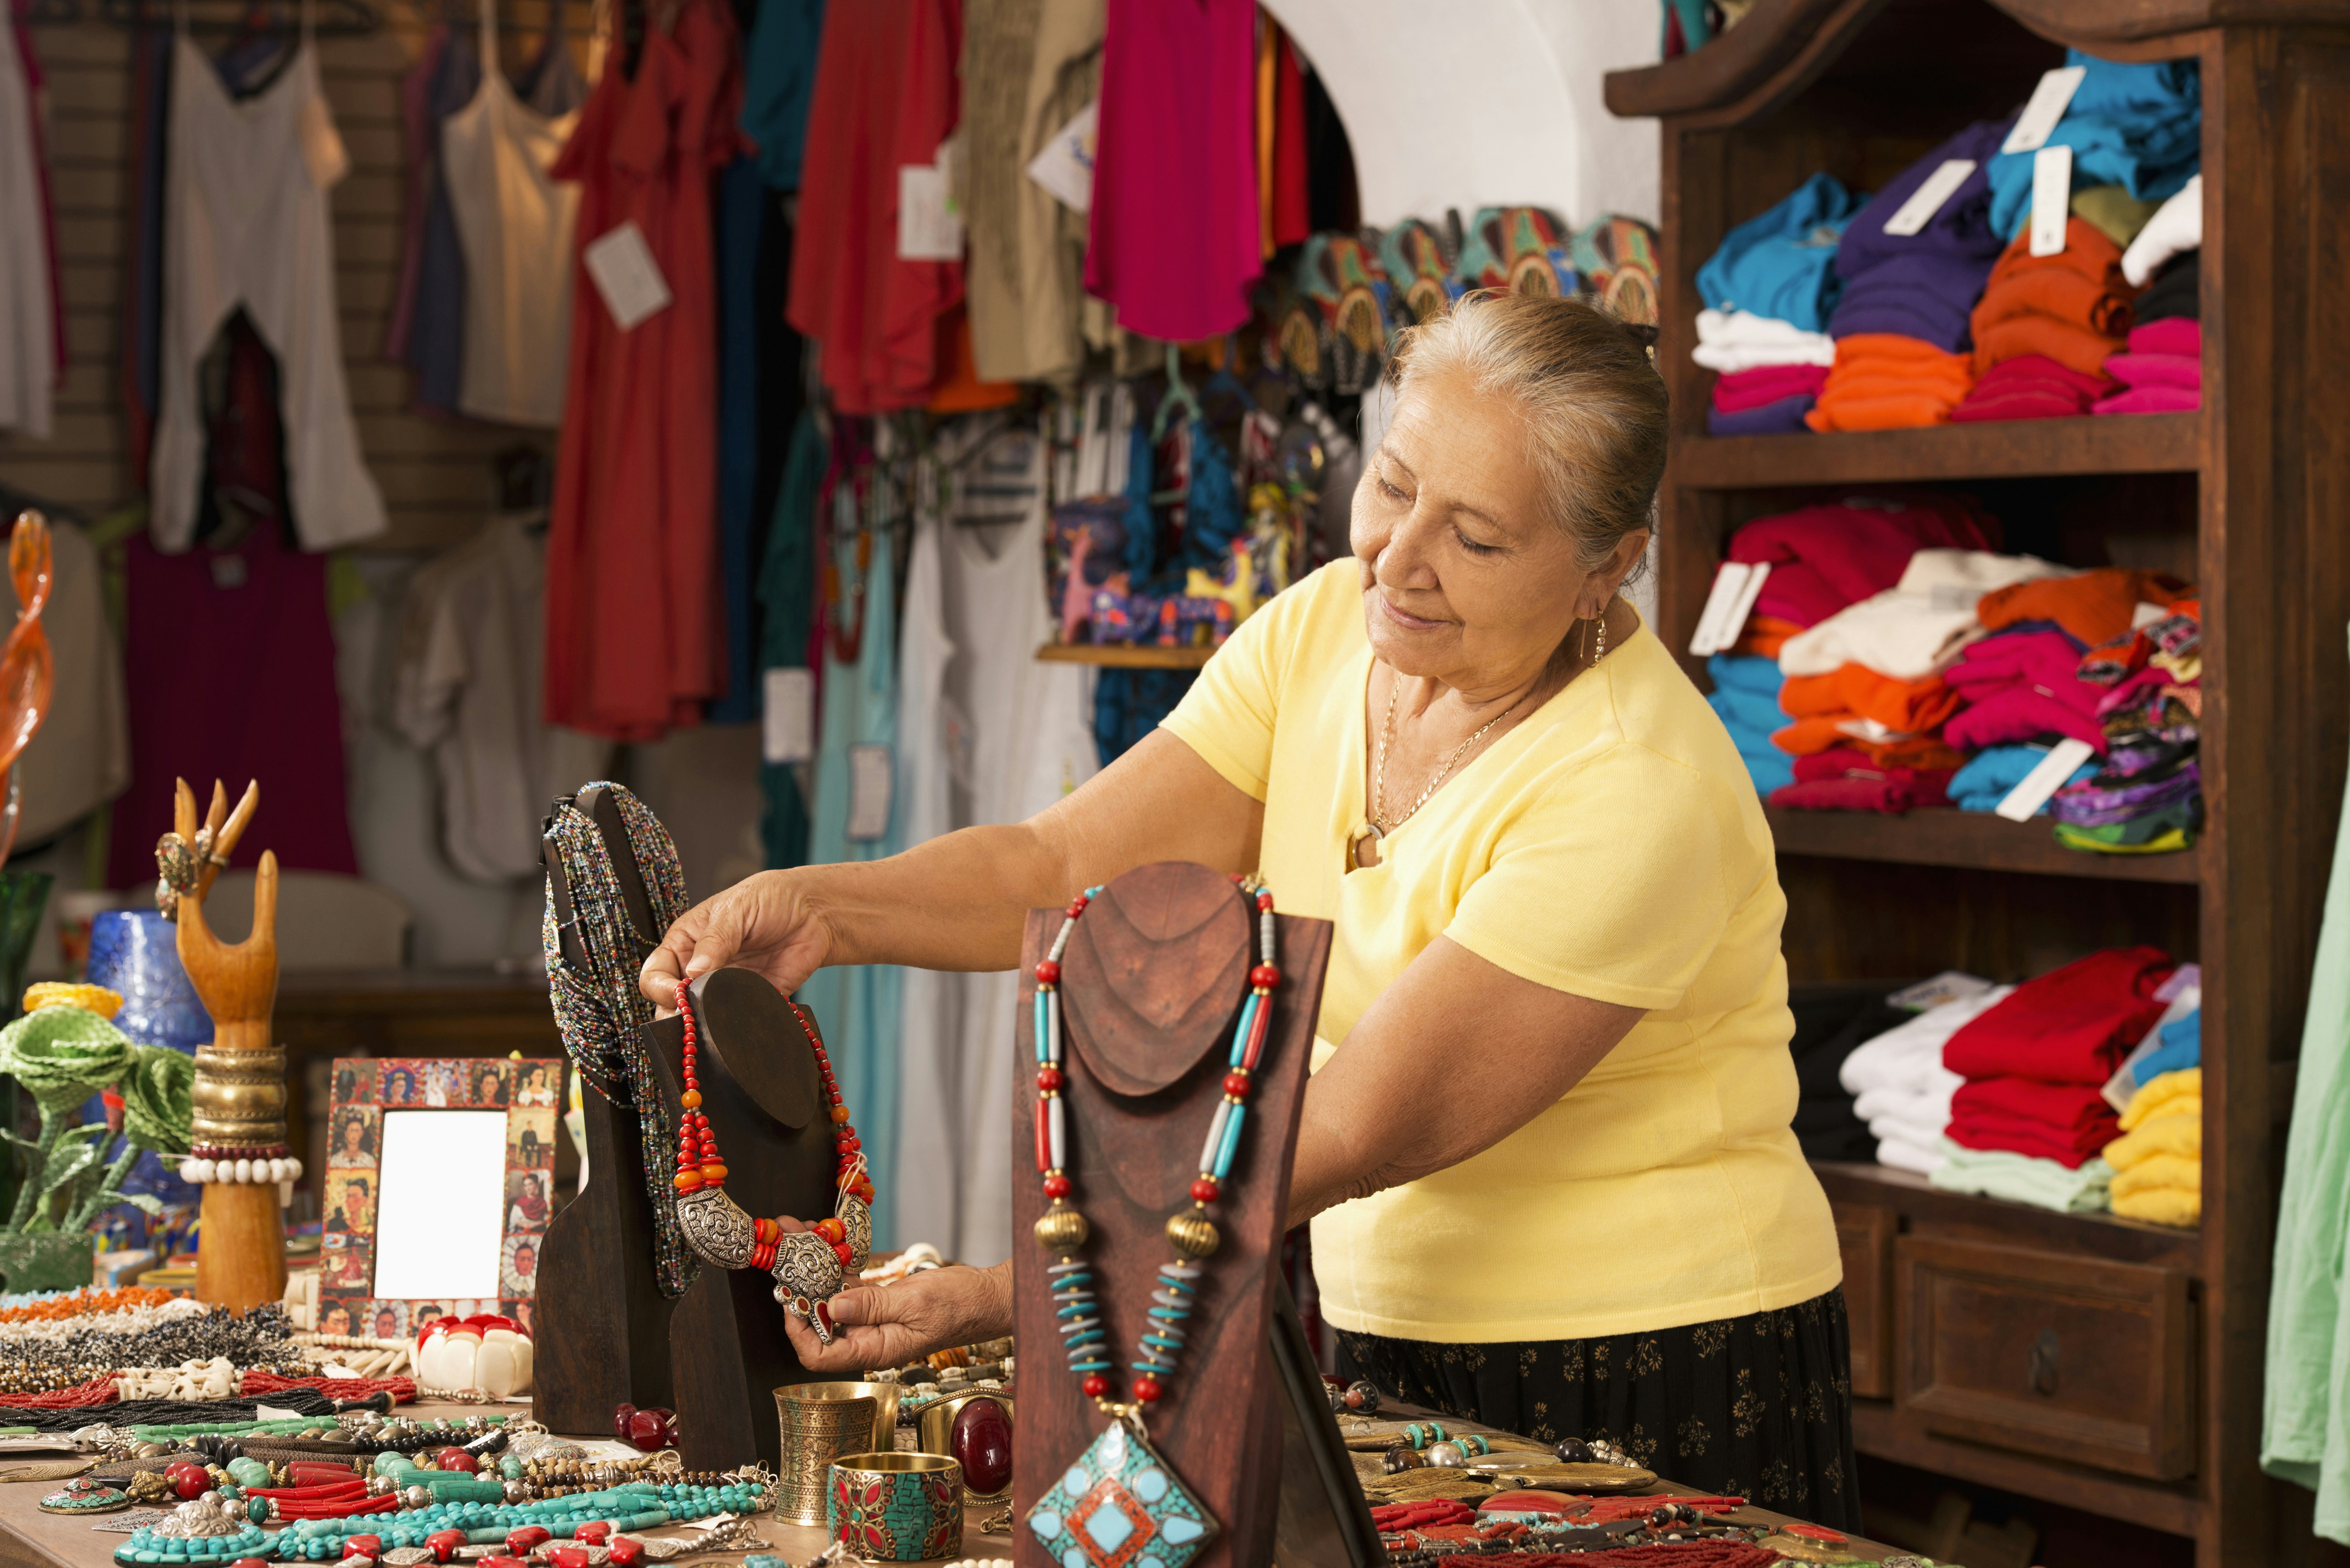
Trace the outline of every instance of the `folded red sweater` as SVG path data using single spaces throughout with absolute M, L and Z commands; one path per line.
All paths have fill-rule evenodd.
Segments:
M 2095 1088 L 2106 1083 L 2127 1050 L 2136 1045 L 2165 1009 L 2153 996 L 2177 965 L 2158 948 L 2137 947 L 2102 950 L 2021 985 L 2002 1002 L 1961 1027 L 1943 1046 L 1944 1066 L 1970 1079 L 2016 1077 Z
M 2085 1086 L 2042 1085 L 2025 1079 L 2000 1078 L 1970 1083 L 1955 1092 L 1946 1136 L 1964 1147 L 1987 1150 L 2003 1150 L 2057 1161 L 2074 1169 L 2120 1135 L 2118 1117 L 2097 1092 Z M 2047 1104 L 2048 1116 L 2018 1114 L 2011 1107 L 2017 1102 L 2051 1091 L 2068 1096 L 2070 1106 Z

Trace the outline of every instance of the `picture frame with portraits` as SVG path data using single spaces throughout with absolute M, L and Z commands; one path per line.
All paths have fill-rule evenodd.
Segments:
M 537 1285 L 537 1254 L 556 1207 L 554 1163 L 567 1065 L 561 1059 L 338 1058 L 331 1065 L 327 1167 L 318 1178 L 322 1217 L 319 1329 L 380 1339 L 410 1337 L 435 1317 L 501 1314 L 531 1329 Z M 379 1234 L 388 1182 L 413 1181 L 414 1162 L 400 1159 L 398 1149 L 417 1147 L 417 1124 L 394 1127 L 392 1119 L 417 1112 L 474 1112 L 468 1121 L 468 1171 L 499 1150 L 484 1150 L 480 1112 L 503 1115 L 503 1163 L 494 1195 L 481 1190 L 487 1170 L 470 1178 L 463 1206 L 473 1218 L 464 1231 L 487 1247 L 485 1203 L 495 1198 L 495 1259 L 484 1258 L 462 1271 L 480 1287 L 475 1293 L 434 1296 L 379 1293 L 377 1278 L 400 1251 Z

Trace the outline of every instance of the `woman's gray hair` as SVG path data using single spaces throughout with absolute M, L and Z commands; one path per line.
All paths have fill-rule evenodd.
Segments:
M 1478 392 L 1512 398 L 1525 414 L 1530 454 L 1541 474 L 1554 520 L 1577 542 L 1578 565 L 1586 572 L 1603 566 L 1627 535 L 1650 526 L 1668 446 L 1667 389 L 1639 334 L 1614 315 L 1585 299 L 1480 291 L 1466 295 L 1446 313 L 1404 330 L 1390 358 L 1387 375 L 1399 396 L 1419 381 L 1441 376 L 1464 375 Z

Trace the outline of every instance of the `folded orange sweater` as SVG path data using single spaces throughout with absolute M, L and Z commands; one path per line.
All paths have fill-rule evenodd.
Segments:
M 1796 623 L 1756 613 L 1750 615 L 1739 638 L 1729 651 L 1733 653 L 1777 659 L 1784 641 L 1806 628 Z
M 2179 597 L 2186 585 L 2161 574 L 2106 566 L 2066 577 L 2043 579 L 1999 589 L 1985 595 L 1977 604 L 1977 618 L 1987 630 L 1996 631 L 2019 621 L 2053 620 L 2084 647 L 2093 647 L 2129 632 L 2136 607 L 2141 601 L 2168 606 Z
M 2032 255 L 2029 226 L 2016 236 L 1995 265 L 1970 317 L 1977 373 L 2002 360 L 2028 353 L 2041 353 L 2085 374 L 2099 374 L 2106 355 L 2117 351 L 2132 323 L 2130 303 L 2136 293 L 2120 272 L 2121 251 L 2104 232 L 2079 217 L 2068 220 L 2064 250 L 2050 256 Z
M 1927 735 L 1889 742 L 1872 742 L 1850 734 L 1840 727 L 1856 716 L 1843 712 L 1803 718 L 1771 735 L 1774 747 L 1794 756 L 1808 756 L 1840 747 L 1866 754 L 1877 766 L 1952 770 L 1964 765 L 1967 757 L 1935 736 Z
M 1815 431 L 1906 428 L 1940 423 L 1972 386 L 1971 362 L 1965 357 L 1944 352 L 1929 343 L 1896 334 L 1858 334 L 1837 340 L 1835 363 L 1805 421 Z
M 1917 680 L 1898 680 L 1856 663 L 1846 663 L 1828 674 L 1788 678 L 1778 694 L 1781 710 L 1795 720 L 1822 715 L 1856 716 L 1874 720 L 1891 730 L 1913 734 L 1934 730 L 1960 707 L 1960 696 L 1938 675 Z

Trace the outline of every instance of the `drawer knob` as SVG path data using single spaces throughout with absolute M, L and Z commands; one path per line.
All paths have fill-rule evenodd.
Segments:
M 2029 1349 L 2027 1371 L 2029 1385 L 2033 1391 L 2044 1397 L 2052 1397 L 2057 1392 L 2059 1366 L 2059 1340 L 2054 1329 L 2043 1328 L 2034 1338 Z

